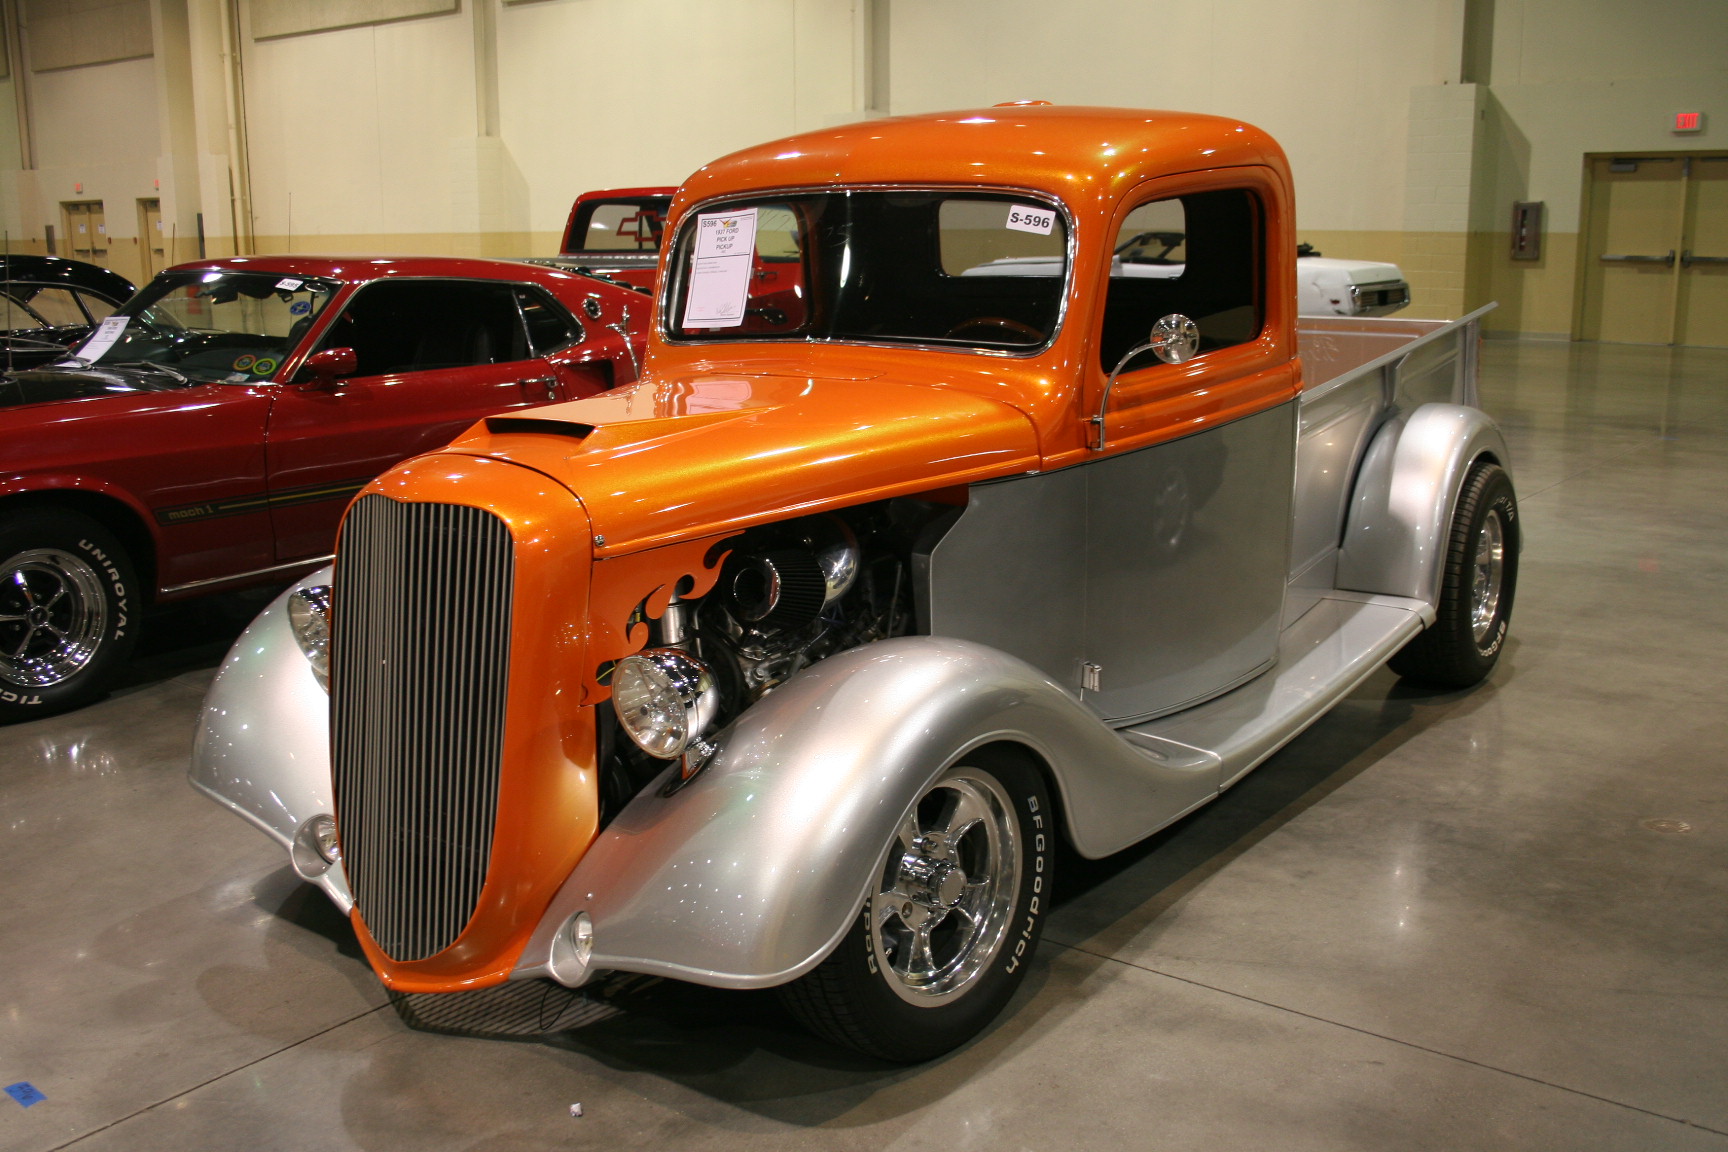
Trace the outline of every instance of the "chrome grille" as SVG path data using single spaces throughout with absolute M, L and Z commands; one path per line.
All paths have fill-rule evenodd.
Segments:
M 1350 290 L 1358 315 L 1385 315 L 1408 305 L 1410 301 L 1410 290 L 1406 281 L 1383 281 L 1352 286 Z
M 511 537 L 502 520 L 479 508 L 431 503 L 401 503 L 376 494 L 363 496 L 348 512 L 336 565 L 332 659 L 332 761 L 337 819 L 347 875 L 357 907 L 379 948 L 398 961 L 422 960 L 450 946 L 473 915 L 487 871 L 496 813 L 503 737 L 514 563 Z

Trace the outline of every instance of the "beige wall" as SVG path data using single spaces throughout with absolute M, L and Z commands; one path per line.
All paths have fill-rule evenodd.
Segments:
M 512 254 L 554 251 L 572 196 L 586 188 L 678 182 L 701 163 L 740 146 L 877 112 L 915 112 L 1024 98 L 1199 110 L 1239 116 L 1273 131 L 1288 151 L 1297 183 L 1299 236 L 1330 255 L 1395 261 L 1411 276 L 1415 315 L 1453 315 L 1493 297 L 1503 302 L 1490 324 L 1503 331 L 1569 332 L 1584 153 L 1728 145 L 1728 4 L 1717 0 L 1253 0 L 1072 0 L 1057 10 L 1038 0 L 361 0 L 78 0 L 85 20 L 103 11 L 150 12 L 151 55 L 49 70 L 39 60 L 0 83 L 0 220 L 19 248 L 38 246 L 62 199 L 103 198 L 116 240 L 133 238 L 136 198 L 158 194 L 182 259 L 194 255 L 201 213 L 211 254 L 271 249 Z M 1548 203 L 1545 259 L 1532 265 L 1505 258 L 1510 203 L 1524 198 Z M 1694 107 L 1714 118 L 1703 138 L 1668 135 L 1667 116 Z M 36 166 L 27 168 L 10 101 L 26 100 Z M 1468 16 L 1493 18 L 1475 27 L 1470 84 L 1460 70 Z
M 244 54 L 248 137 L 255 231 L 300 251 L 317 250 L 322 236 L 357 234 L 381 239 L 404 234 L 456 233 L 452 188 L 471 176 L 474 159 L 461 145 L 476 137 L 471 47 L 467 15 L 451 15 L 246 43 Z
M 1487 319 L 1490 330 L 1567 337 L 1572 331 L 1586 153 L 1728 149 L 1728 3 L 1718 0 L 1496 0 L 1489 94 L 1481 115 L 1471 219 L 1471 303 L 1497 300 L 1501 307 Z M 1547 217 L 1542 260 L 1526 263 L 1509 259 L 1510 206 L 1520 200 L 1544 201 Z M 1678 137 L 1668 130 L 1672 113 L 1684 110 L 1707 111 L 1706 132 Z
M 62 233 L 60 203 L 98 199 L 104 203 L 111 267 L 135 281 L 142 273 L 136 199 L 156 195 L 158 121 L 152 60 L 144 58 L 36 73 L 29 80 L 37 168 L 15 174 L 4 226 L 17 251 L 45 251 L 45 224 Z M 18 149 L 14 118 L 9 148 Z M 62 234 L 60 252 L 69 253 Z
M 480 10 L 472 2 L 458 13 L 274 39 L 245 39 L 245 79 L 257 242 L 332 251 L 379 250 L 512 254 L 555 251 L 573 197 L 585 188 L 676 183 L 716 155 L 803 128 L 855 119 L 853 7 L 833 0 L 585 0 L 579 3 L 545 1 Z
M 1457 80 L 1462 28 L 1462 0 L 1188 0 L 1155 4 L 1100 0 L 1072 0 L 1056 9 L 1040 0 L 904 0 L 893 5 L 891 93 L 894 112 L 913 112 L 1027 99 L 1200 111 L 1240 117 L 1275 134 L 1289 155 L 1296 181 L 1299 229 L 1335 232 L 1403 230 L 1405 166 L 1410 89 Z
M 696 168 L 721 155 L 780 135 L 860 119 L 864 110 L 854 7 L 845 0 L 708 0 L 698 3 L 663 0 L 544 0 L 503 9 L 499 22 L 500 109 L 504 136 L 529 188 L 530 227 L 539 251 L 554 251 L 575 193 L 585 189 L 679 183 Z

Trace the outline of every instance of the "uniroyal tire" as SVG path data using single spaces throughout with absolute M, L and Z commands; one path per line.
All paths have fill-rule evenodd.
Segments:
M 1481 460 L 1472 467 L 1460 491 L 1451 527 L 1435 623 L 1406 645 L 1388 664 L 1395 673 L 1415 681 L 1443 688 L 1465 688 L 1481 682 L 1491 673 L 1505 644 L 1516 587 L 1521 536 L 1517 505 L 1509 475 L 1496 463 Z
M 0 518 L 0 723 L 14 723 L 80 707 L 101 697 L 128 663 L 139 625 L 138 590 L 132 561 L 114 536 L 94 520 L 72 512 L 39 510 Z
M 1026 972 L 1041 933 L 1051 894 L 1056 830 L 1046 785 L 1039 772 L 1018 755 L 987 750 L 963 756 L 918 798 L 886 850 L 862 911 L 835 949 L 817 968 L 780 990 L 791 1013 L 818 1035 L 871 1056 L 898 1063 L 922 1062 L 952 1050 L 977 1035 L 1000 1013 Z M 978 823 L 943 845 L 942 809 L 951 801 L 975 807 Z M 916 821 L 927 849 L 908 851 L 907 820 Z M 919 950 L 914 920 L 926 921 L 944 906 Z M 982 893 L 992 884 L 1002 904 Z

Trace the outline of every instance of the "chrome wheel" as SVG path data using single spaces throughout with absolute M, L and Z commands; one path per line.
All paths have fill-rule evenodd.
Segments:
M 1497 662 L 1505 645 L 1516 592 L 1521 525 L 1510 477 L 1499 464 L 1481 459 L 1472 466 L 1459 490 L 1435 601 L 1435 621 L 1390 659 L 1389 666 L 1401 676 L 1442 688 L 1466 688 L 1484 681 Z
M 1490 508 L 1478 533 L 1472 572 L 1471 601 L 1471 623 L 1474 640 L 1479 648 L 1487 643 L 1495 631 L 1504 580 L 1505 548 L 1505 527 L 1498 511 Z
M 1020 876 L 1022 853 L 1013 802 L 991 774 L 956 765 L 925 793 L 902 822 L 890 847 L 879 890 L 871 897 L 868 915 L 873 961 L 893 993 L 909 1003 L 932 1007 L 968 992 L 1000 951 L 1009 929 Z
M 22 688 L 47 688 L 72 678 L 91 663 L 108 628 L 108 609 L 100 576 L 87 561 L 71 553 L 50 547 L 19 552 L 0 564 L 0 679 Z

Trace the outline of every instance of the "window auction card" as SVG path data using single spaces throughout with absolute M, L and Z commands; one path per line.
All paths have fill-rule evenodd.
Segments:
M 753 262 L 757 209 L 747 209 L 742 211 L 698 214 L 697 231 L 682 325 L 687 328 L 719 328 L 740 326 L 744 320 Z

